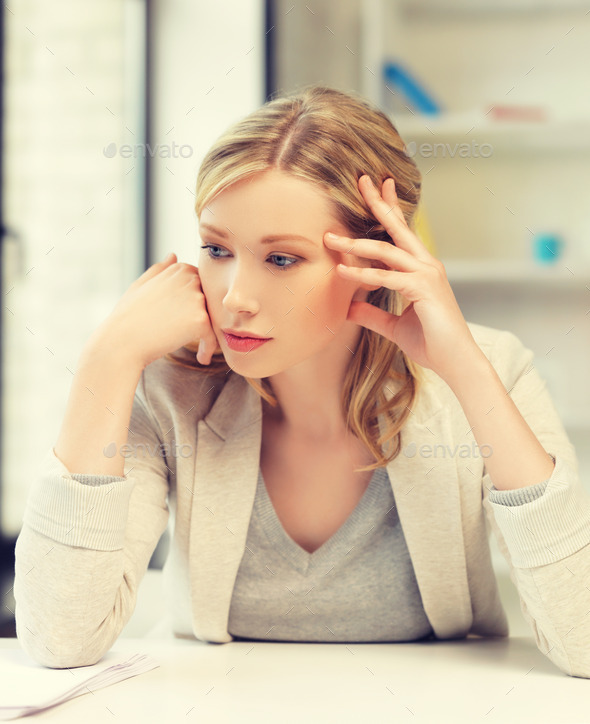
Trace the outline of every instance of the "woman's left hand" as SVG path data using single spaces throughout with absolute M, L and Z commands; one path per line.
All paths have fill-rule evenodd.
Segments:
M 368 176 L 364 174 L 359 180 L 359 188 L 374 215 L 382 224 L 394 243 L 368 239 L 356 239 L 340 236 L 334 241 L 325 236 L 325 243 L 331 250 L 349 253 L 383 263 L 387 268 L 376 268 L 338 265 L 337 270 L 342 277 L 362 283 L 383 286 L 395 291 L 411 302 L 398 317 L 366 302 L 352 301 L 348 313 L 347 319 L 381 334 L 395 343 L 411 359 L 423 367 L 430 368 L 447 381 L 458 368 L 464 355 L 481 353 L 462 314 L 447 278 L 444 265 L 429 253 L 423 244 L 407 225 L 397 199 L 394 180 L 388 177 L 383 184 L 381 195 Z

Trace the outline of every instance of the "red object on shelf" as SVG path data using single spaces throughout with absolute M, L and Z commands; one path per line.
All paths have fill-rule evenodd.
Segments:
M 489 108 L 488 115 L 495 120 L 511 120 L 534 121 L 547 121 L 547 110 L 542 107 L 526 106 L 494 105 Z

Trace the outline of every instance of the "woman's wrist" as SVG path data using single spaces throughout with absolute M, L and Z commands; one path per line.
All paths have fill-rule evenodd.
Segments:
M 84 346 L 80 358 L 80 364 L 103 364 L 107 366 L 123 367 L 128 370 L 134 370 L 139 376 L 146 365 L 139 355 L 132 350 L 126 342 L 122 335 L 117 335 L 115 330 L 103 323 L 91 334 Z

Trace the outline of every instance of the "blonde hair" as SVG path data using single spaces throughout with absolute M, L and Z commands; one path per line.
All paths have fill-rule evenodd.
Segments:
M 327 194 L 334 218 L 341 222 L 352 238 L 370 238 L 393 243 L 381 223 L 374 217 L 360 193 L 357 182 L 362 174 L 368 174 L 379 189 L 388 175 L 394 178 L 400 206 L 408 225 L 413 228 L 414 215 L 420 198 L 421 175 L 414 161 L 407 155 L 404 143 L 388 117 L 354 92 L 345 93 L 330 87 L 314 84 L 289 94 L 273 98 L 225 131 L 209 150 L 200 167 L 197 180 L 195 209 L 199 220 L 203 209 L 216 195 L 234 183 L 269 169 L 276 169 L 315 185 Z M 341 397 L 347 428 L 362 441 L 377 461 L 356 471 L 369 471 L 385 465 L 397 457 L 401 447 L 400 431 L 410 413 L 423 377 L 422 368 L 411 360 L 392 342 L 363 326 L 359 343 L 346 374 Z M 170 353 L 166 357 L 174 362 L 191 367 L 203 375 L 217 375 L 231 370 L 218 347 L 209 365 L 201 365 L 195 357 L 198 346 L 197 341 L 183 347 L 194 355 L 192 365 Z M 367 302 L 396 315 L 401 314 L 405 306 L 401 297 L 392 290 L 382 287 L 368 293 Z M 278 403 L 267 380 L 244 378 L 271 407 Z M 385 390 L 391 382 L 400 389 L 387 400 Z M 384 432 L 380 432 L 378 418 L 383 413 L 385 421 Z M 389 454 L 383 452 L 383 447 L 390 443 L 392 448 Z

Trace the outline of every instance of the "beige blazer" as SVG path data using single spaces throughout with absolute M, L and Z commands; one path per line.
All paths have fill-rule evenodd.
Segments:
M 111 646 L 133 611 L 138 586 L 162 532 L 170 522 L 171 544 L 164 570 L 165 590 L 174 633 L 220 644 L 233 640 L 227 629 L 232 592 L 245 545 L 256 489 L 261 447 L 261 400 L 245 379 L 235 373 L 207 379 L 161 358 L 146 368 L 136 391 L 128 442 L 136 448 L 126 462 L 125 475 L 105 485 L 85 485 L 72 477 L 51 449 L 31 490 L 17 551 L 17 630 L 23 644 L 39 661 L 57 661 L 40 648 L 39 641 L 50 638 L 62 661 L 73 662 L 83 644 L 87 659 L 96 660 Z M 578 479 L 576 456 L 543 381 L 532 364 L 534 355 L 512 333 L 470 323 L 471 331 L 544 448 L 555 458 L 555 468 L 543 496 L 520 505 L 507 505 L 489 500 L 492 482 L 485 469 L 485 458 L 464 452 L 477 444 L 457 398 L 439 376 L 426 369 L 427 381 L 402 431 L 402 452 L 386 467 L 427 617 L 438 639 L 508 635 L 507 619 L 500 600 L 488 542 L 490 531 L 495 535 L 519 595 L 522 610 L 540 650 L 565 673 L 590 678 L 590 591 L 586 586 L 590 576 L 590 496 Z M 94 580 L 75 605 L 60 570 L 86 567 L 92 554 Z M 44 619 L 35 614 L 36 605 L 47 601 L 47 590 L 54 592 Z M 165 456 L 139 453 L 143 447 L 163 445 Z M 31 564 L 38 568 L 36 578 L 25 575 Z M 47 557 L 48 539 L 55 546 Z

